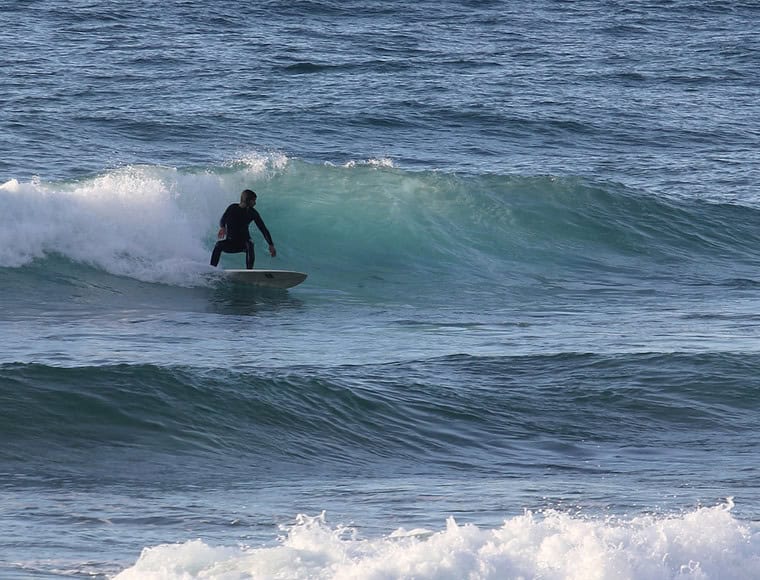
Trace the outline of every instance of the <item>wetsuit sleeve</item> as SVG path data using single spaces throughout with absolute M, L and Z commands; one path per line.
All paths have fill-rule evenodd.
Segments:
M 253 220 L 256 225 L 269 245 L 273 245 L 272 237 L 269 231 L 263 221 L 259 213 L 255 210 L 253 210 Z
M 220 228 L 225 228 L 227 223 L 228 218 L 232 209 L 236 204 L 231 204 L 230 207 L 229 205 L 220 219 L 219 224 Z

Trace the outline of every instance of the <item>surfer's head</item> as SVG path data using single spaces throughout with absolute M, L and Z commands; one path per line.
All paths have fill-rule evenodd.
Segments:
M 253 190 L 247 189 L 242 191 L 241 195 L 240 202 L 241 207 L 252 207 L 256 204 L 257 194 Z

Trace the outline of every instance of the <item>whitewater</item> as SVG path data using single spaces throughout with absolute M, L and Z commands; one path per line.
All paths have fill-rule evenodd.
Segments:
M 635 517 L 623 522 L 611 518 L 601 523 L 552 511 L 537 515 L 530 512 L 506 520 L 501 528 L 483 531 L 472 525 L 459 526 L 452 517 L 440 531 L 399 529 L 379 540 L 357 539 L 355 530 L 343 527 L 332 529 L 326 525 L 324 513 L 316 517 L 299 516 L 296 523 L 285 532 L 281 546 L 274 548 L 213 548 L 199 541 L 144 550 L 135 567 L 115 577 L 121 580 L 155 577 L 189 576 L 203 578 L 235 579 L 257 577 L 365 579 L 402 578 L 489 579 L 494 578 L 564 578 L 592 580 L 628 578 L 667 579 L 671 578 L 752 577 L 760 572 L 757 565 L 747 567 L 747 558 L 757 560 L 760 535 L 735 521 L 730 515 L 731 502 L 714 508 L 704 508 L 680 518 Z

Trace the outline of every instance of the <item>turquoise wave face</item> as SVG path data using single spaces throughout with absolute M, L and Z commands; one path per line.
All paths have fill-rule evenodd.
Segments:
M 88 266 L 107 273 L 148 282 L 188 286 L 208 284 L 208 260 L 221 212 L 246 187 L 259 192 L 258 208 L 273 235 L 279 252 L 276 261 L 265 255 L 263 239 L 252 225 L 252 235 L 258 247 L 257 267 L 306 271 L 315 286 L 347 291 L 412 284 L 421 292 L 434 293 L 443 285 L 462 289 L 546 280 L 594 280 L 628 284 L 647 278 L 695 279 L 750 278 L 759 264 L 754 250 L 760 245 L 760 213 L 755 208 L 666 198 L 635 191 L 613 183 L 599 183 L 572 177 L 502 175 L 471 175 L 401 170 L 382 160 L 336 166 L 312 164 L 275 155 L 247 159 L 216 167 L 176 169 L 151 166 L 128 167 L 73 182 L 8 182 L 0 186 L 0 198 L 6 210 L 1 218 L 0 268 L 25 268 L 44 258 Z M 241 255 L 224 255 L 223 267 L 241 267 Z

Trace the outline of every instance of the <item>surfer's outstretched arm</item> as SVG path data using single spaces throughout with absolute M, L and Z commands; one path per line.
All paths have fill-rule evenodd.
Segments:
M 276 257 L 276 249 L 273 242 L 272 237 L 268 229 L 264 223 L 263 220 L 258 212 L 254 210 L 253 220 L 267 242 L 269 246 L 269 252 L 271 257 Z

